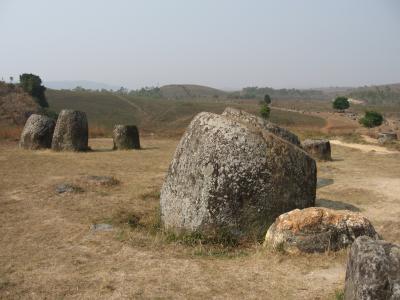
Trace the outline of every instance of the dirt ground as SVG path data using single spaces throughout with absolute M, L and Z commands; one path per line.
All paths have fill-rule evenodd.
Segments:
M 156 214 L 160 187 L 178 140 L 143 138 L 143 151 L 110 151 L 113 142 L 109 139 L 90 140 L 94 152 L 82 153 L 56 153 L 49 151 L 30 152 L 18 149 L 16 143 L 2 142 L 0 146 L 0 299 L 142 299 L 147 298 L 170 299 L 244 299 L 335 299 L 335 292 L 343 290 L 347 252 L 310 255 L 292 255 L 271 252 L 256 244 L 229 251 L 214 251 L 199 245 L 187 245 L 166 238 L 161 234 L 135 225 L 137 219 L 150 220 Z M 400 153 L 386 154 L 367 152 L 334 144 L 332 148 L 333 162 L 318 163 L 318 177 L 333 183 L 319 188 L 317 204 L 322 206 L 360 211 L 371 220 L 379 233 L 387 240 L 400 243 Z M 90 185 L 85 179 L 87 175 L 112 175 L 122 183 L 115 186 Z M 82 188 L 83 192 L 57 195 L 54 188 L 61 183 L 72 183 Z M 93 230 L 92 225 L 99 223 L 113 224 L 110 231 Z

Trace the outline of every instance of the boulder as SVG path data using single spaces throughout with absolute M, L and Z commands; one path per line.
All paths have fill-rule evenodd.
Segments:
M 310 155 L 316 159 L 323 160 L 331 160 L 331 148 L 329 140 L 323 139 L 318 139 L 314 140 L 308 139 L 304 141 L 303 141 L 302 145 L 303 149 L 309 153 Z
M 382 240 L 376 240 L 363 236 L 356 239 L 351 248 L 347 264 L 344 297 L 347 300 L 384 300 L 388 299 L 392 300 L 396 300 L 400 299 L 400 247 Z
M 70 110 L 62 110 L 59 115 L 54 132 L 52 144 L 52 149 L 56 151 L 88 151 L 88 124 L 85 112 Z
M 293 133 L 288 130 L 278 126 L 275 124 L 264 119 L 251 114 L 239 109 L 229 107 L 224 110 L 222 115 L 226 116 L 238 121 L 242 122 L 246 122 L 263 127 L 266 130 L 286 140 L 295 145 L 300 146 L 300 139 Z
M 20 147 L 26 149 L 31 149 L 33 150 L 50 148 L 51 146 L 53 134 L 55 126 L 55 121 L 47 116 L 35 114 L 32 114 L 28 119 L 22 132 L 20 140 Z
M 247 115 L 242 119 L 238 116 L 233 117 L 228 114 L 220 115 L 209 113 L 200 113 L 193 119 L 177 147 L 161 191 L 160 201 L 162 222 L 168 230 L 178 231 L 201 232 L 210 236 L 218 236 L 221 232 L 240 237 L 254 236 L 261 237 L 277 216 L 292 209 L 313 206 L 315 202 L 316 184 L 316 162 L 300 148 L 268 131 L 257 122 L 248 122 Z
M 397 140 L 397 134 L 394 132 L 385 132 L 383 133 L 379 133 L 378 136 L 378 143 L 380 144 L 384 144 L 388 142 L 395 141 Z
M 358 213 L 344 210 L 340 211 L 318 207 L 312 207 L 301 210 L 297 209 L 281 215 L 276 220 L 268 230 L 265 239 L 264 246 L 268 246 L 277 250 L 283 250 L 289 252 L 302 252 L 309 253 L 330 251 L 336 251 L 345 248 L 353 243 L 358 236 L 365 235 L 369 236 L 373 238 L 378 238 L 378 235 L 369 220 Z
M 139 134 L 137 127 L 132 125 L 115 125 L 113 132 L 113 136 L 114 150 L 140 149 L 140 145 Z

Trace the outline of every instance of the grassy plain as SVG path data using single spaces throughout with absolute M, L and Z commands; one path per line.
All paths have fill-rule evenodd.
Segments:
M 51 107 L 57 111 L 66 108 L 82 110 L 88 114 L 91 136 L 109 137 L 114 123 L 137 124 L 141 130 L 143 150 L 137 151 L 112 151 L 112 139 L 98 138 L 89 140 L 93 151 L 85 153 L 57 153 L 50 151 L 23 151 L 16 145 L 21 128 L 1 127 L 0 135 L 0 299 L 7 299 L 133 299 L 155 298 L 172 299 L 202 299 L 206 298 L 229 299 L 257 298 L 272 299 L 335 299 L 343 289 L 347 250 L 336 253 L 309 255 L 290 255 L 265 249 L 257 242 L 241 245 L 206 244 L 195 238 L 178 238 L 163 231 L 158 218 L 159 191 L 179 138 L 194 115 L 202 111 L 220 113 L 229 105 L 257 113 L 260 105 L 254 100 L 239 100 L 231 101 L 211 98 L 174 100 L 141 98 L 107 93 L 60 91 L 49 91 L 47 96 Z M 373 145 L 336 144 L 332 144 L 333 162 L 318 162 L 318 177 L 334 183 L 317 190 L 317 205 L 334 208 L 360 211 L 368 217 L 381 235 L 389 241 L 400 243 L 400 186 L 399 153 L 375 149 Z M 330 112 L 329 102 L 283 101 L 272 105 L 271 121 L 295 131 L 301 138 L 339 135 L 343 142 L 361 143 L 358 122 Z M 121 182 L 114 186 L 91 185 L 85 178 L 89 175 L 113 176 Z M 83 192 L 56 194 L 55 187 L 64 182 L 81 188 Z M 94 230 L 94 224 L 108 224 L 113 227 L 110 231 Z
M 111 151 L 112 139 L 91 139 L 90 144 L 94 151 L 86 153 L 56 153 L 49 150 L 32 152 L 18 149 L 15 142 L 0 142 L 0 249 L 0 299 L 26 298 L 31 299 L 130 299 L 134 298 L 195 299 L 213 298 L 316 299 L 333 299 L 342 290 L 345 272 L 346 252 L 302 256 L 270 252 L 257 243 L 232 247 L 204 245 L 197 241 L 184 241 L 172 238 L 159 228 L 157 218 L 159 191 L 178 140 L 174 138 L 153 138 L 149 136 L 142 139 L 143 151 Z M 318 205 L 342 209 L 359 210 L 370 218 L 377 230 L 389 241 L 400 243 L 400 198 L 400 170 L 396 167 L 400 154 L 386 155 L 333 145 L 333 162 L 318 162 L 318 177 L 333 180 L 333 184 L 317 190 Z M 88 175 L 104 175 L 116 177 L 121 183 L 115 186 L 91 186 L 84 178 Z M 72 183 L 83 188 L 84 192 L 58 195 L 54 187 L 61 183 Z M 91 227 L 99 222 L 113 225 L 112 231 L 96 231 Z
M 195 115 L 200 112 L 205 111 L 217 113 L 222 113 L 227 106 L 231 106 L 241 108 L 258 115 L 259 105 L 258 101 L 252 100 L 220 100 L 212 98 L 194 98 L 178 100 L 144 98 L 101 92 L 89 92 L 61 91 L 49 90 L 47 93 L 48 101 L 51 108 L 58 112 L 62 109 L 69 108 L 83 111 L 87 113 L 89 121 L 91 127 L 101 128 L 105 131 L 109 133 L 115 124 L 133 124 L 138 126 L 142 133 L 147 134 L 152 133 L 158 135 L 179 137 Z M 324 119 L 317 116 L 310 116 L 292 112 L 273 110 L 271 114 L 271 121 L 284 126 L 290 126 L 295 125 L 300 127 L 317 128 L 324 126 Z

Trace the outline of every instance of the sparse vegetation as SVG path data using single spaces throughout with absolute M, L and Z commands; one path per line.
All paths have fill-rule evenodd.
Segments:
M 374 127 L 379 126 L 382 124 L 383 120 L 383 116 L 379 112 L 373 111 L 366 111 L 364 117 L 360 119 L 359 123 L 366 127 L 370 128 Z
M 339 111 L 343 111 L 349 108 L 350 106 L 350 104 L 347 97 L 339 96 L 334 100 L 332 105 L 334 109 Z
M 263 119 L 268 119 L 270 115 L 270 109 L 268 105 L 267 104 L 263 104 L 260 109 L 260 114 Z
M 335 300 L 344 300 L 344 291 L 342 290 L 339 290 L 335 291 Z

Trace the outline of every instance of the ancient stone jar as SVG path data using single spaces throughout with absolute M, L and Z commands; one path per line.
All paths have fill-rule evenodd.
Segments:
M 302 252 L 307 253 L 331 251 L 337 251 L 351 245 L 356 238 L 362 235 L 366 235 L 376 239 L 378 235 L 369 220 L 360 214 L 355 212 L 347 211 L 339 211 L 331 209 L 319 207 L 309 207 L 301 210 L 297 209 L 281 215 L 276 220 L 267 231 L 264 245 L 277 250 L 283 250 L 289 252 Z
M 205 235 L 216 236 L 222 233 L 239 237 L 256 236 L 260 237 L 264 235 L 268 227 L 278 215 L 296 208 L 304 208 L 314 205 L 316 189 L 316 163 L 304 150 L 267 130 L 257 121 L 257 117 L 245 114 L 232 116 L 228 114 L 219 115 L 211 113 L 200 113 L 190 123 L 176 150 L 161 191 L 160 201 L 162 222 L 168 230 L 179 231 L 200 232 Z
M 51 146 L 53 134 L 55 126 L 55 121 L 47 116 L 35 114 L 32 114 L 27 120 L 21 135 L 20 142 L 20 147 L 25 149 L 29 149 L 33 150 L 50 148 Z
M 71 110 L 62 110 L 59 115 L 55 128 L 52 143 L 52 149 L 56 151 L 84 151 L 88 150 L 88 124 L 86 114 L 83 112 Z
M 266 130 L 300 147 L 300 139 L 295 134 L 288 130 L 284 128 L 280 127 L 273 123 L 269 121 L 253 115 L 242 110 L 234 108 L 229 107 L 224 110 L 222 115 L 227 116 L 233 119 L 240 120 L 245 120 L 250 123 L 257 124 L 262 127 Z
M 314 140 L 308 139 L 304 141 L 303 141 L 302 145 L 303 149 L 309 153 L 310 155 L 316 159 L 323 160 L 331 160 L 331 148 L 329 140 L 323 139 L 318 139 Z
M 140 149 L 140 145 L 139 134 L 137 127 L 132 125 L 115 125 L 113 132 L 113 136 L 114 150 Z
M 396 299 L 400 299 L 400 246 L 381 240 L 375 240 L 365 236 L 360 236 L 353 244 L 350 251 L 347 265 L 345 285 L 344 299 L 349 300 L 372 299 L 377 300 Z

